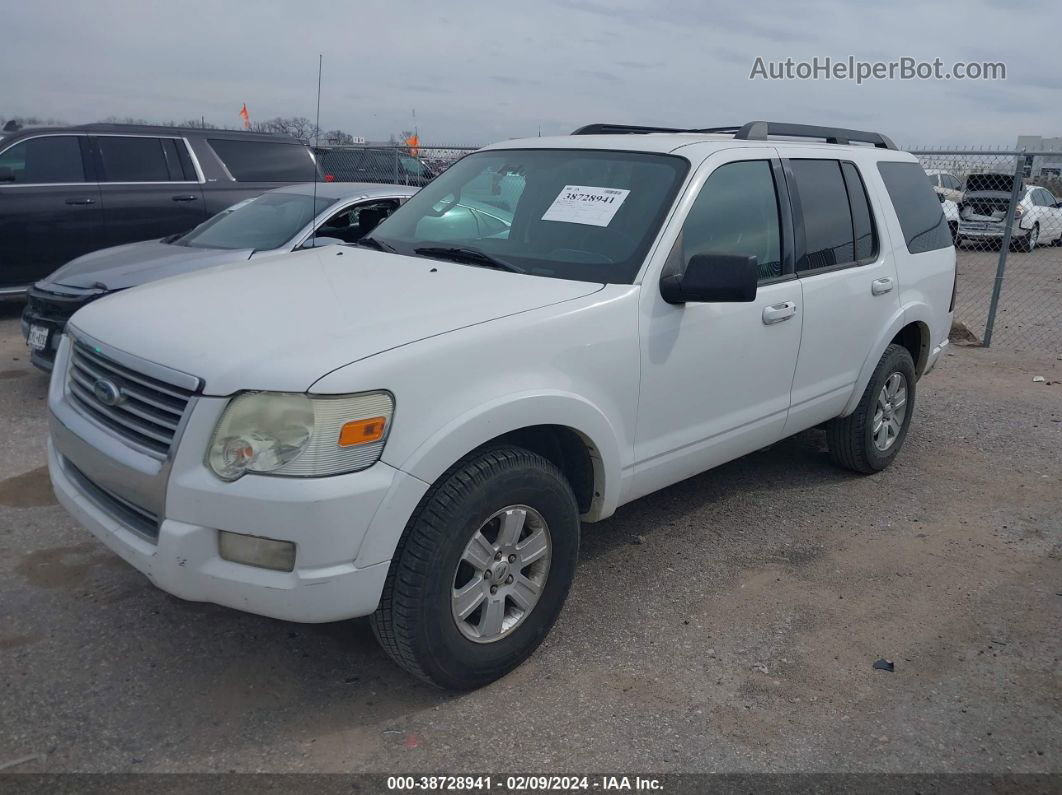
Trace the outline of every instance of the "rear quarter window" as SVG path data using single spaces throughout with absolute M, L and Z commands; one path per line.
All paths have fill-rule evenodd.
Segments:
M 909 253 L 916 254 L 951 247 L 951 235 L 938 198 L 927 182 L 925 173 L 918 163 L 892 162 L 879 162 L 878 167 L 901 227 Z
M 245 182 L 313 182 L 317 177 L 316 166 L 305 147 L 296 144 L 262 141 L 246 141 L 227 139 L 208 139 L 209 145 L 221 160 L 236 181 Z

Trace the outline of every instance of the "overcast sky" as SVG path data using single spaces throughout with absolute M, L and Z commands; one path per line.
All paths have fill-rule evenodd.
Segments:
M 1013 145 L 1018 134 L 1062 135 L 1062 3 L 1058 0 L 963 0 L 957 4 L 909 0 L 738 0 L 728 3 L 579 0 L 575 2 L 308 0 L 0 0 L 0 116 L 41 115 L 79 123 L 116 115 L 162 120 L 205 119 L 232 126 L 244 101 L 254 121 L 281 115 L 314 116 L 318 53 L 325 55 L 320 124 L 377 140 L 412 126 L 413 108 L 423 143 L 482 144 L 505 138 L 564 133 L 584 123 L 600 121 L 706 127 L 766 119 L 877 129 L 905 144 Z M 1007 81 L 880 81 L 859 85 L 835 80 L 768 82 L 748 79 L 756 56 L 771 60 L 852 56 L 862 60 L 921 59 L 1004 61 Z

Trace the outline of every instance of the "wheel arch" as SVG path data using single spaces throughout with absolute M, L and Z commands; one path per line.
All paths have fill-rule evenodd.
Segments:
M 855 410 L 882 354 L 890 344 L 898 344 L 904 347 L 911 353 L 915 366 L 916 377 L 920 377 L 925 371 L 932 346 L 931 326 L 929 320 L 929 307 L 923 304 L 919 304 L 900 309 L 890 320 L 868 353 L 865 359 L 851 396 L 841 416 L 847 416 Z
M 621 464 L 620 441 L 613 425 L 603 411 L 581 396 L 556 392 L 518 395 L 494 401 L 467 413 L 440 428 L 403 461 L 389 463 L 427 483 L 433 483 L 456 462 L 472 451 L 495 442 L 508 442 L 531 449 L 555 463 L 568 478 L 579 503 L 584 521 L 595 521 L 612 514 L 619 501 Z

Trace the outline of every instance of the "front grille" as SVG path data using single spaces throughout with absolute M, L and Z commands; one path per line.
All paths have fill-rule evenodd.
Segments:
M 67 382 L 71 399 L 75 406 L 125 439 L 161 454 L 168 453 L 183 415 L 193 394 L 192 391 L 134 370 L 109 358 L 76 340 L 72 345 Z M 102 381 L 110 382 L 118 388 L 120 397 L 111 406 L 101 400 L 97 393 L 97 385 Z
M 68 475 L 85 495 L 101 509 L 130 529 L 152 541 L 157 541 L 158 535 L 159 518 L 156 514 L 138 505 L 95 483 L 67 459 L 63 459 L 63 467 Z

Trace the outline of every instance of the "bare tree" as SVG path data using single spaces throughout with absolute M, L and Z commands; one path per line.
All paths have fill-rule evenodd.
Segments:
M 336 129 L 323 133 L 321 137 L 323 142 L 330 144 L 343 145 L 349 145 L 354 143 L 354 138 L 350 133 Z
M 256 131 L 289 135 L 305 142 L 310 142 L 316 137 L 319 131 L 314 122 L 305 117 L 276 117 L 276 118 L 256 123 L 252 126 Z

